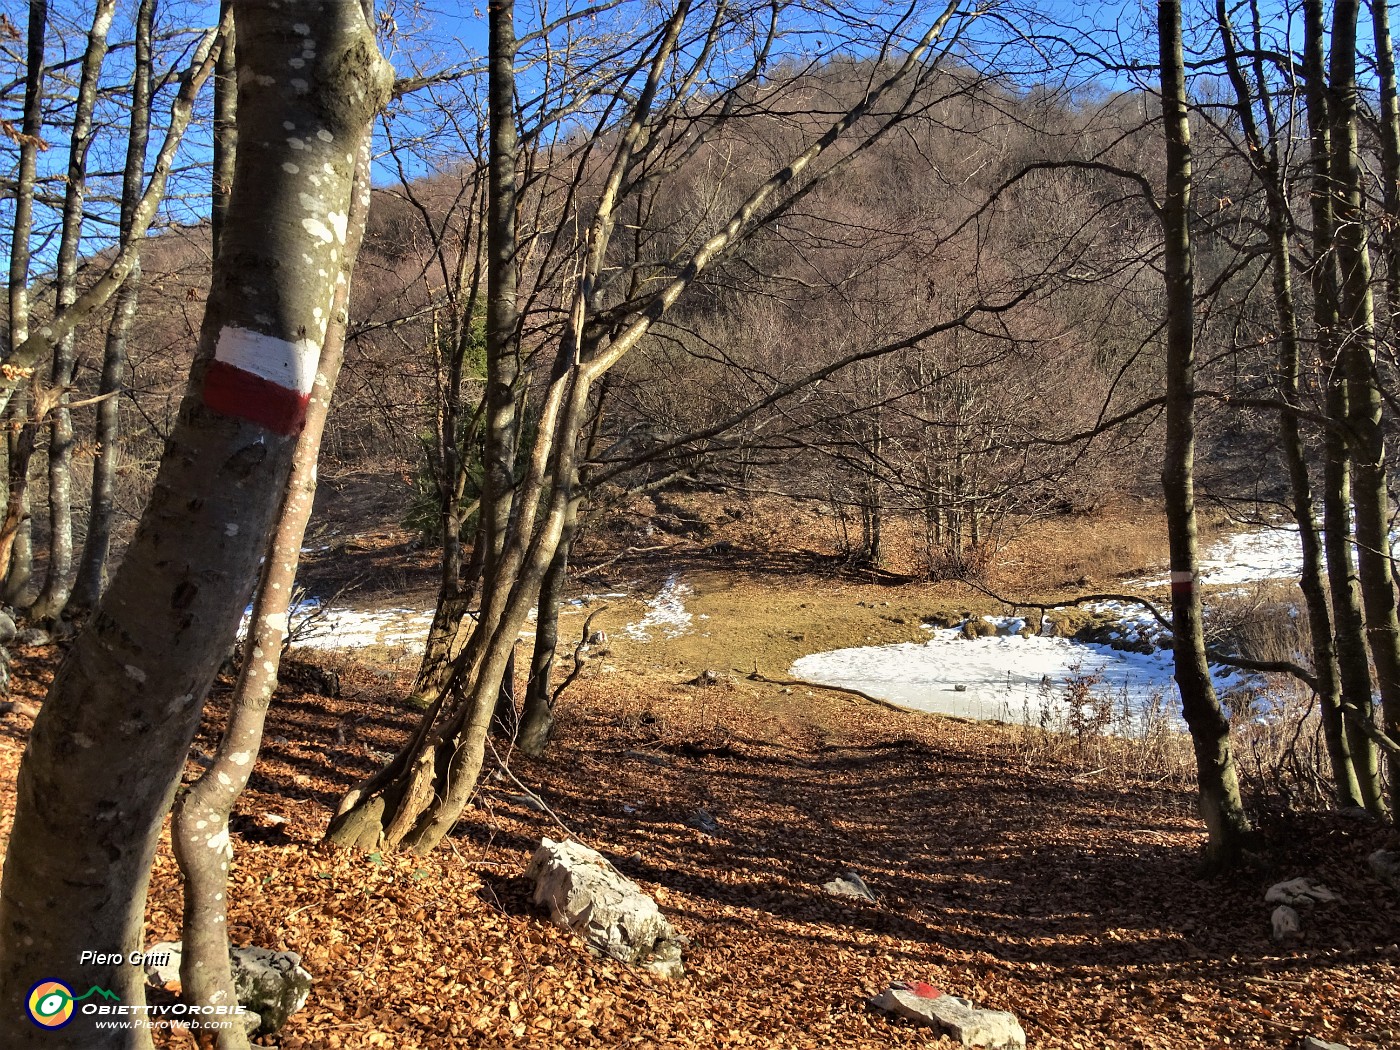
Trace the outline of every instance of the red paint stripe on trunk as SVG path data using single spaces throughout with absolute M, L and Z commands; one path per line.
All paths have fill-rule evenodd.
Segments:
M 253 422 L 282 435 L 293 436 L 300 432 L 305 420 L 309 397 L 271 382 L 242 369 L 217 360 L 210 362 L 204 378 L 203 403 L 217 413 Z
M 1196 589 L 1196 583 L 1192 580 L 1174 581 L 1170 584 L 1171 594 L 1185 594 L 1190 593 Z

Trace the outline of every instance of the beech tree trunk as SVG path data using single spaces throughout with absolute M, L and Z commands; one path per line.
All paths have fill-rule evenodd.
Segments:
M 1322 0 L 1304 0 L 1304 69 L 1307 87 L 1313 256 L 1311 270 L 1315 340 L 1326 383 L 1326 413 L 1338 425 L 1325 431 L 1323 442 L 1323 550 L 1326 566 L 1340 688 L 1347 738 L 1361 804 L 1378 816 L 1385 812 L 1377 750 L 1361 723 L 1373 719 L 1372 683 L 1352 540 L 1350 452 L 1343 429 L 1348 415 L 1347 393 L 1339 357 L 1338 284 L 1331 173 L 1332 139 L 1325 56 L 1325 26 Z
M 1361 163 L 1357 134 L 1356 36 L 1359 0 L 1337 0 L 1334 6 L 1330 76 L 1331 158 L 1337 260 L 1340 278 L 1341 353 L 1348 400 L 1347 422 L 1351 439 L 1352 489 L 1358 572 L 1367 639 L 1381 699 L 1385 730 L 1393 740 L 1400 731 L 1400 627 L 1391 562 L 1385 436 L 1382 420 L 1382 401 L 1375 372 L 1375 330 L 1369 245 L 1363 202 Z M 1390 757 L 1391 811 L 1400 817 L 1400 757 Z
M 1164 263 L 1166 309 L 1166 434 L 1162 477 L 1170 553 L 1175 674 L 1196 757 L 1201 814 L 1208 831 L 1207 861 L 1216 868 L 1237 864 L 1250 829 L 1243 807 L 1229 736 L 1229 724 L 1214 690 L 1204 642 L 1202 607 L 1197 581 L 1197 528 L 1194 501 L 1194 290 L 1190 217 L 1192 160 L 1181 34 L 1180 0 L 1158 0 L 1163 115 L 1166 147 L 1166 191 L 1161 210 L 1165 238 Z
M 1386 219 L 1381 225 L 1382 250 L 1386 265 L 1386 296 L 1388 319 L 1387 328 L 1392 344 L 1396 341 L 1396 326 L 1400 321 L 1400 100 L 1397 96 L 1397 79 L 1390 23 L 1389 4 L 1383 0 L 1369 0 L 1375 45 L 1379 103 L 1378 137 L 1380 148 L 1380 171 L 1382 186 L 1382 205 Z
M 213 254 L 217 258 L 227 220 L 238 136 L 237 121 L 236 31 L 231 15 L 232 0 L 220 0 L 221 23 L 223 27 L 214 77 L 214 125 L 211 180 L 211 235 Z
M 1279 412 L 1280 445 L 1287 465 L 1302 556 L 1299 582 L 1307 612 L 1313 649 L 1313 663 L 1324 738 L 1332 768 L 1336 802 L 1343 808 L 1362 804 L 1345 729 L 1332 623 L 1322 565 L 1322 541 L 1318 527 L 1312 481 L 1297 410 L 1300 406 L 1300 338 L 1292 275 L 1292 220 L 1280 162 L 1274 104 L 1259 58 L 1252 65 L 1256 80 L 1251 86 L 1234 39 L 1226 0 L 1217 0 L 1216 17 L 1224 47 L 1228 76 L 1236 94 L 1236 110 L 1245 134 L 1246 157 L 1265 190 L 1273 301 L 1278 322 L 1279 358 L 1275 382 L 1281 399 L 1289 408 Z M 1263 111 L 1262 126 L 1255 116 L 1256 102 Z
M 96 444 L 87 530 L 73 588 L 63 614 L 68 619 L 84 618 L 96 604 L 107 584 L 107 565 L 113 529 L 120 430 L 120 395 L 123 388 L 131 326 L 139 302 L 141 271 L 139 257 L 115 297 L 105 342 L 94 433 Z M 119 222 L 120 241 L 129 241 L 142 191 L 151 117 L 150 111 L 153 63 L 152 30 L 156 0 L 142 0 L 136 15 L 131 110 Z
M 391 76 L 358 0 L 310 0 L 288 8 L 237 0 L 241 134 L 227 225 L 187 392 L 146 512 L 110 589 L 62 663 L 30 737 L 19 775 L 17 806 L 0 895 L 0 1007 L 9 1018 L 23 1018 L 29 988 L 56 973 L 113 990 L 126 1005 L 144 1003 L 141 969 L 122 962 L 75 969 L 80 951 L 98 951 L 122 959 L 142 946 L 145 890 L 163 816 L 171 801 L 211 681 L 235 631 L 285 487 L 295 436 L 300 431 L 343 260 L 355 157 L 391 87 Z M 149 1046 L 145 1031 L 97 1030 L 81 1017 L 60 1030 L 7 1021 L 9 1047 L 82 1048 Z M 226 865 L 227 837 L 212 836 L 204 845 Z
M 30 0 L 28 7 L 25 86 L 8 275 L 9 337 L 5 360 L 13 368 L 14 351 L 28 340 L 30 312 L 29 293 L 30 248 L 38 155 L 42 144 L 44 76 L 48 7 L 46 0 Z M 5 571 L 3 601 L 8 604 L 27 604 L 27 591 L 32 571 L 32 557 L 29 494 L 29 468 L 35 440 L 25 397 L 6 407 L 7 494 L 6 513 L 0 525 L 0 571 Z M 10 373 L 15 387 L 27 380 L 32 373 L 20 370 Z
M 299 556 L 315 498 L 318 454 L 332 394 L 343 360 L 351 272 L 360 245 L 370 201 L 370 151 L 367 139 L 360 148 L 341 274 L 307 412 L 306 423 L 298 439 L 283 505 L 263 566 L 245 644 L 246 655 L 231 700 L 229 717 L 211 765 L 182 797 L 173 815 L 172 844 L 185 881 L 181 987 L 185 1001 L 211 1007 L 237 1002 L 230 968 L 227 914 L 228 878 L 223 856 L 206 848 L 210 839 L 228 838 L 230 812 L 247 784 L 260 750 L 266 714 L 278 681 L 278 669 L 288 624 L 288 601 L 295 584 Z M 250 1043 L 240 1026 L 233 1026 L 216 1033 L 217 1050 L 246 1050 Z
M 543 755 L 553 733 L 555 697 L 552 684 L 553 671 L 559 639 L 559 614 L 568 575 L 569 557 L 578 519 L 578 500 L 572 498 L 558 546 L 546 572 L 537 603 L 536 634 L 525 698 L 521 714 L 517 743 L 521 750 L 532 756 Z
M 74 431 L 64 389 L 71 383 L 75 364 L 74 332 L 70 332 L 56 343 L 50 370 L 50 385 L 59 391 L 50 416 L 48 456 L 49 553 L 44 584 L 29 614 L 36 620 L 48 620 L 61 612 L 68 598 L 73 560 L 73 536 L 71 471 Z M 115 0 L 97 0 L 83 58 L 71 134 L 56 278 L 57 310 L 70 309 L 76 300 L 79 250 L 83 233 L 88 158 L 100 74 L 107 55 L 109 34 L 115 10 Z M 133 110 L 132 122 L 139 118 Z

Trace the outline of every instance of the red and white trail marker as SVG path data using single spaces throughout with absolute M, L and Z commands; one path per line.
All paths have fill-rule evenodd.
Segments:
M 320 356 L 320 341 L 305 339 L 294 342 L 242 328 L 226 327 L 220 334 L 215 353 L 204 378 L 203 403 L 215 412 L 256 423 L 282 435 L 296 435 L 303 426 Z
M 1173 594 L 1188 594 L 1196 589 L 1196 581 L 1193 572 L 1175 570 L 1170 573 L 1170 589 Z

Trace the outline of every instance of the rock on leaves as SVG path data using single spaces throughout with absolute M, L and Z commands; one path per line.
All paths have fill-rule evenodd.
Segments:
M 524 875 L 535 882 L 534 903 L 548 905 L 553 921 L 578 933 L 591 948 L 626 964 L 642 966 L 665 977 L 676 978 L 685 973 L 681 961 L 682 938 L 661 914 L 655 901 L 613 867 L 599 852 L 573 841 L 558 842 L 545 838 L 535 853 Z
M 915 983 L 897 982 L 869 1001 L 871 1006 L 915 1022 L 932 1026 L 966 1046 L 987 1048 L 991 1050 L 1026 1050 L 1026 1035 L 1015 1016 L 1008 1012 L 981 1008 L 966 999 L 942 993 L 921 982 Z

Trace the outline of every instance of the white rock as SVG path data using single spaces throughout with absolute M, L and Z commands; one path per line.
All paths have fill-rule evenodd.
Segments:
M 598 852 L 574 841 L 557 842 L 544 838 L 524 874 L 535 881 L 534 903 L 548 905 L 553 921 L 578 933 L 591 948 L 624 963 L 642 966 L 667 978 L 681 977 L 684 972 L 681 960 L 682 939 L 660 912 L 655 901 L 630 880 L 618 873 Z
M 182 942 L 158 942 L 146 951 L 146 958 L 150 960 L 144 967 L 148 983 L 161 987 L 180 983 L 179 969 L 182 957 Z
M 842 875 L 823 884 L 823 888 L 829 895 L 861 898 L 872 902 L 876 902 L 876 896 L 859 874 L 854 871 L 847 871 Z
M 301 957 L 295 952 L 278 952 L 254 946 L 232 949 L 231 956 L 234 984 L 239 1004 L 260 1015 L 259 1034 L 271 1034 L 281 1029 L 292 1015 L 305 1007 L 313 981 L 311 973 L 301 966 Z
M 935 997 L 921 996 L 902 983 L 897 983 L 869 1001 L 871 1006 L 918 1023 L 930 1025 L 966 1046 L 981 1047 L 991 1050 L 1025 1050 L 1026 1035 L 1014 1015 L 1008 1012 L 981 1008 L 966 999 L 946 994 Z
M 231 967 L 237 1001 L 254 1016 L 248 1019 L 258 1021 L 254 1030 L 259 1034 L 268 1035 L 282 1029 L 291 1015 L 305 1007 L 313 981 L 312 975 L 300 965 L 301 957 L 295 952 L 278 952 L 255 946 L 230 949 Z M 158 965 L 146 965 L 147 981 L 161 987 L 178 983 L 182 954 L 182 942 L 159 942 L 147 951 L 148 956 L 168 955 L 168 960 Z
M 1277 942 L 1282 942 L 1297 937 L 1301 932 L 1301 924 L 1298 912 L 1290 906 L 1281 904 L 1275 908 L 1271 916 L 1273 939 Z
M 1350 1050 L 1345 1045 L 1327 1041 L 1311 1036 L 1307 1036 L 1302 1045 L 1301 1050 Z
M 1340 900 L 1339 896 L 1323 885 L 1315 885 L 1302 877 L 1273 885 L 1266 893 L 1264 902 L 1274 904 L 1284 904 L 1294 907 L 1309 907 L 1316 903 L 1334 903 Z

